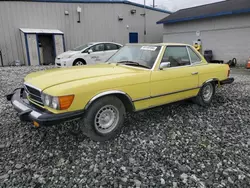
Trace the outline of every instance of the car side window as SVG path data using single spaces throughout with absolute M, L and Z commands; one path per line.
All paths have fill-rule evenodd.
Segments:
M 168 46 L 166 49 L 166 50 L 162 59 L 162 62 L 170 62 L 170 67 L 176 67 L 181 66 L 190 65 L 190 61 L 189 56 L 187 50 L 185 46 Z
M 118 49 L 118 45 L 110 43 L 106 43 L 105 46 L 105 51 L 113 50 L 117 50 Z
M 96 45 L 94 45 L 93 47 L 89 48 L 94 52 L 104 51 L 104 44 L 98 44 Z
M 189 55 L 190 53 L 190 58 L 192 63 L 197 63 L 201 62 L 201 58 L 189 47 L 187 47 L 188 49 Z
M 116 45 L 118 50 L 119 49 L 123 46 L 117 45 Z
M 88 48 L 81 52 L 84 53 L 88 53 L 88 52 L 91 48 L 92 47 L 88 47 Z

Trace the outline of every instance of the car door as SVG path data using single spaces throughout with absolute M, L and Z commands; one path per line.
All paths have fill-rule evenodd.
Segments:
M 93 46 L 88 49 L 88 55 L 87 55 L 89 60 L 93 63 L 97 62 L 101 62 L 102 61 L 104 56 L 105 56 L 104 45 L 104 43 L 100 43 L 98 44 L 97 44 Z
M 192 65 L 190 61 L 190 56 L 186 46 L 167 46 L 164 53 L 161 63 L 169 64 L 169 66 L 162 69 L 161 70 L 159 66 L 155 71 L 152 71 L 151 76 L 151 85 L 150 87 L 151 91 L 151 95 L 150 106 L 156 106 L 180 100 L 194 96 L 198 93 L 198 76 L 197 67 Z
M 199 86 L 201 87 L 204 83 L 206 81 L 210 79 L 214 78 L 214 73 L 217 71 L 212 69 L 211 70 L 205 65 L 209 65 L 207 64 L 202 61 L 202 57 L 193 47 L 189 46 L 187 47 L 189 52 L 192 64 L 197 66 L 197 70 L 199 73 Z
M 105 55 L 103 57 L 103 61 L 105 61 L 110 58 L 113 54 L 117 52 L 117 51 L 121 46 L 118 45 L 113 43 L 106 43 L 105 46 Z

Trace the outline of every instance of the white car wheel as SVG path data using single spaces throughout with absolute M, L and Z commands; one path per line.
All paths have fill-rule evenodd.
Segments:
M 84 65 L 82 61 L 77 61 L 75 65 L 78 66 Z
M 215 85 L 217 84 L 210 82 L 205 84 L 204 84 L 200 90 L 199 93 L 194 100 L 196 103 L 202 106 L 206 106 L 210 105 L 211 102 L 214 96 L 215 92 Z
M 73 66 L 79 66 L 86 65 L 86 62 L 85 61 L 81 59 L 78 59 L 73 62 Z

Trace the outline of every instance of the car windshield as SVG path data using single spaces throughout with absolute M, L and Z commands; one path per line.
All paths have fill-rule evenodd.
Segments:
M 122 47 L 120 50 L 109 59 L 108 58 L 107 62 L 113 63 L 118 63 L 125 64 L 131 66 L 138 66 L 150 69 L 152 68 L 158 55 L 161 48 L 161 46 L 156 46 L 148 45 L 150 46 L 144 45 L 129 45 Z
M 92 45 L 92 43 L 87 43 L 89 44 L 85 44 L 72 49 L 70 50 L 73 51 L 80 51 Z

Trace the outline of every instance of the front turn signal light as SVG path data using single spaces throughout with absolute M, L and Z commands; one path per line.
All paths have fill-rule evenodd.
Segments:
M 60 108 L 60 110 L 64 110 L 68 109 L 71 105 L 74 99 L 74 95 L 69 95 L 67 96 L 62 96 L 58 97 L 59 104 Z

